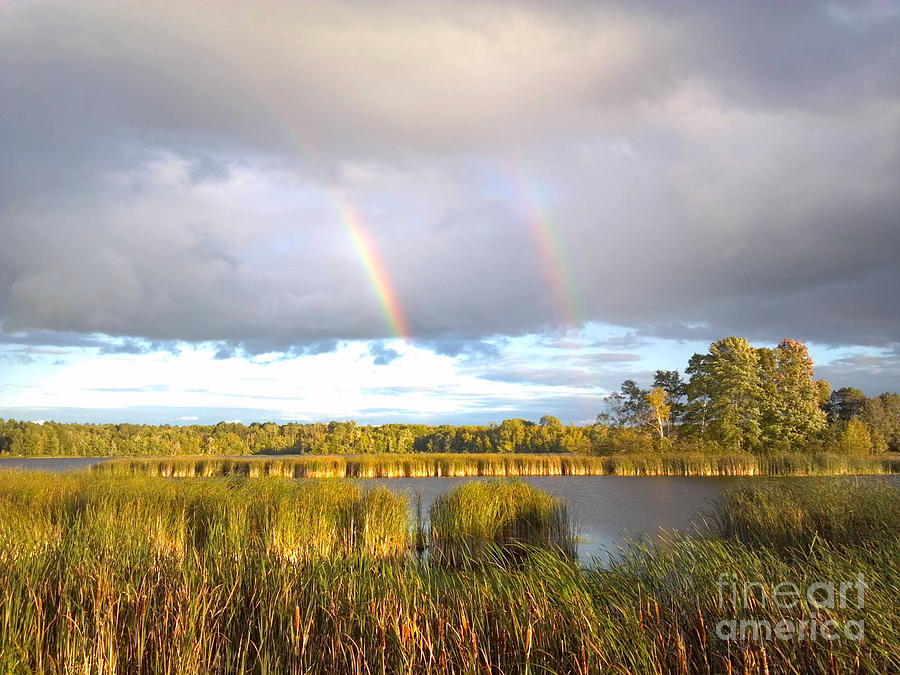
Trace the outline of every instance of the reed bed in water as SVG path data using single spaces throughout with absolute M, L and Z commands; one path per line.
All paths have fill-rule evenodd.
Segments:
M 166 477 L 271 476 L 294 478 L 332 478 L 457 477 L 579 476 L 596 475 L 651 476 L 751 476 L 760 475 L 783 476 L 878 474 L 900 473 L 900 460 L 892 458 L 840 456 L 828 453 L 803 454 L 791 453 L 764 455 L 740 454 L 660 453 L 651 455 L 627 454 L 605 457 L 569 454 L 420 454 L 349 455 L 285 457 L 212 458 L 206 457 L 179 457 L 110 460 L 96 465 L 91 469 L 101 474 L 162 476 Z
M 491 563 L 519 563 L 536 550 L 548 550 L 574 560 L 576 552 L 576 542 L 564 503 L 521 481 L 473 482 L 462 485 L 436 498 L 429 512 L 430 536 L 430 555 L 434 563 L 455 566 Z
M 885 522 L 887 535 L 874 544 L 867 537 L 835 548 L 825 534 L 832 520 L 817 516 L 807 526 L 818 535 L 805 550 L 784 557 L 775 534 L 791 516 L 778 508 L 768 512 L 772 526 L 745 545 L 742 527 L 757 522 L 758 514 L 735 508 L 731 513 L 733 529 L 706 539 L 674 538 L 661 548 L 632 547 L 612 568 L 584 570 L 563 556 L 537 551 L 516 566 L 490 565 L 446 569 L 426 558 L 344 554 L 343 546 L 295 559 L 264 543 L 273 523 L 250 505 L 262 500 L 283 504 L 300 522 L 316 515 L 305 499 L 334 516 L 337 538 L 349 520 L 358 528 L 358 513 L 394 512 L 385 493 L 366 493 L 347 485 L 286 485 L 284 481 L 175 481 L 9 473 L 0 475 L 0 576 L 0 670 L 7 672 L 228 673 L 245 671 L 283 673 L 600 673 L 791 672 L 882 673 L 899 671 L 896 627 L 900 614 L 896 601 L 900 522 Z M 865 606 L 813 608 L 804 600 L 789 610 L 758 602 L 745 607 L 719 588 L 723 574 L 739 583 L 792 581 L 805 589 L 815 582 L 855 581 L 861 572 L 867 581 Z M 808 620 L 841 624 L 864 617 L 865 640 L 722 640 L 715 634 L 718 621 L 731 619 Z M 895 519 L 877 500 L 850 501 L 842 486 L 813 486 L 821 492 L 796 496 L 810 513 L 820 513 L 832 490 L 836 502 Z M 184 532 L 177 546 L 157 546 L 147 532 Z M 197 538 L 195 530 L 228 520 L 222 527 Z M 364 502 L 368 494 L 382 495 L 380 506 Z M 481 488 L 510 496 L 516 488 Z M 153 514 L 169 525 L 155 525 Z

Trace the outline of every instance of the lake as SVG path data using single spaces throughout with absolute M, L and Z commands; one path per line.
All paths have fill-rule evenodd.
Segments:
M 521 478 L 528 483 L 566 501 L 571 519 L 575 525 L 580 538 L 579 559 L 586 564 L 597 556 L 601 564 L 631 537 L 653 537 L 662 529 L 691 529 L 695 525 L 701 525 L 705 516 L 714 508 L 714 500 L 730 488 L 753 484 L 763 479 L 750 477 L 636 477 L 614 476 L 545 476 Z M 405 491 L 412 505 L 419 496 L 425 514 L 436 496 L 466 481 L 483 480 L 478 478 L 392 478 L 388 479 L 358 479 L 362 485 L 382 484 L 393 490 Z M 106 458 L 71 457 L 67 458 L 0 458 L 0 468 L 22 468 L 61 471 L 83 468 L 102 461 Z M 900 485 L 900 476 L 864 476 L 856 480 L 887 480 Z M 810 480 L 805 478 L 779 478 L 771 480 L 788 481 Z
M 641 477 L 619 476 L 543 476 L 521 478 L 527 483 L 565 501 L 579 537 L 579 558 L 585 565 L 598 556 L 600 564 L 607 563 L 610 554 L 614 555 L 629 538 L 647 537 L 656 538 L 661 529 L 693 530 L 697 526 L 702 527 L 705 519 L 714 508 L 716 499 L 728 489 L 757 484 L 762 480 L 793 481 L 811 480 L 803 477 L 760 478 L 756 477 Z M 406 491 L 412 505 L 420 495 L 424 515 L 436 496 L 464 482 L 485 479 L 474 478 L 416 478 L 360 479 L 361 484 L 380 484 L 395 490 Z M 889 481 L 900 487 L 900 476 L 862 476 L 849 479 L 863 481 Z M 841 480 L 837 476 L 825 480 Z
M 654 535 L 661 529 L 690 529 L 694 523 L 701 524 L 705 514 L 712 510 L 715 498 L 729 488 L 753 482 L 752 478 L 659 477 L 584 476 L 522 477 L 527 483 L 565 501 L 579 537 L 579 559 L 585 564 L 598 555 L 604 561 L 631 537 Z M 426 514 L 435 497 L 455 486 L 479 478 L 396 478 L 392 479 L 363 479 L 360 483 L 384 485 L 394 490 L 406 491 L 412 505 L 420 495 L 423 510 Z
M 63 471 L 84 468 L 108 459 L 100 457 L 19 457 L 15 458 L 5 457 L 0 459 L 0 469 L 6 468 L 11 469 L 26 469 L 56 471 Z

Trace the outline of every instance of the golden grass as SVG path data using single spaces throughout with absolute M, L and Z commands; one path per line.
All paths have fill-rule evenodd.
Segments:
M 900 460 L 889 457 L 851 457 L 826 453 L 808 454 L 789 453 L 768 455 L 679 453 L 625 454 L 606 457 L 571 454 L 432 454 L 345 455 L 288 457 L 219 458 L 211 457 L 174 457 L 139 459 L 114 459 L 92 466 L 96 473 L 116 475 L 144 475 L 182 478 L 231 476 L 304 478 L 491 477 L 620 475 L 625 476 L 742 476 L 777 475 L 782 476 L 882 474 L 900 473 Z

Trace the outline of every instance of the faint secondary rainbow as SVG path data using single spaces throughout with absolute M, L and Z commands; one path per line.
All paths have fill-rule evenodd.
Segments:
M 341 219 L 365 268 L 393 333 L 397 336 L 406 339 L 410 334 L 406 319 L 386 266 L 371 232 L 354 208 L 343 197 L 337 196 L 337 203 Z

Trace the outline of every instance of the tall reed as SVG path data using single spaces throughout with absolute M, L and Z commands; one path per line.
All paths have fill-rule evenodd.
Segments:
M 130 547 L 145 550 L 148 555 L 171 555 L 184 558 L 206 550 L 231 558 L 262 552 L 292 560 L 314 557 L 350 556 L 399 557 L 407 553 L 410 522 L 406 500 L 385 488 L 365 489 L 346 481 L 295 481 L 272 478 L 253 480 L 239 478 L 177 482 L 144 477 L 117 478 L 84 474 L 49 475 L 29 472 L 0 472 L 0 541 L 6 554 L 22 554 L 54 543 L 69 548 L 116 550 Z
M 807 549 L 818 540 L 834 545 L 876 544 L 897 536 L 900 523 L 900 490 L 888 484 L 873 480 L 861 485 L 847 480 L 827 480 L 810 479 L 801 483 L 772 481 L 727 492 L 720 498 L 715 518 L 718 529 L 723 536 L 735 539 L 749 546 L 765 545 L 783 550 Z
M 657 476 L 854 475 L 900 473 L 900 460 L 891 458 L 842 456 L 825 453 L 811 454 L 786 453 L 769 455 L 680 453 L 624 454 L 607 457 L 570 454 L 419 454 L 349 455 L 252 458 L 173 457 L 145 459 L 120 459 L 103 462 L 93 466 L 95 473 L 118 475 L 146 475 L 167 477 L 270 476 L 293 478 L 329 478 L 466 477 L 570 476 L 593 475 Z
M 496 561 L 501 563 L 520 562 L 535 549 L 549 550 L 574 559 L 576 551 L 575 539 L 564 503 L 521 481 L 468 482 L 436 498 L 430 510 L 430 553 L 435 563 L 455 566 Z

